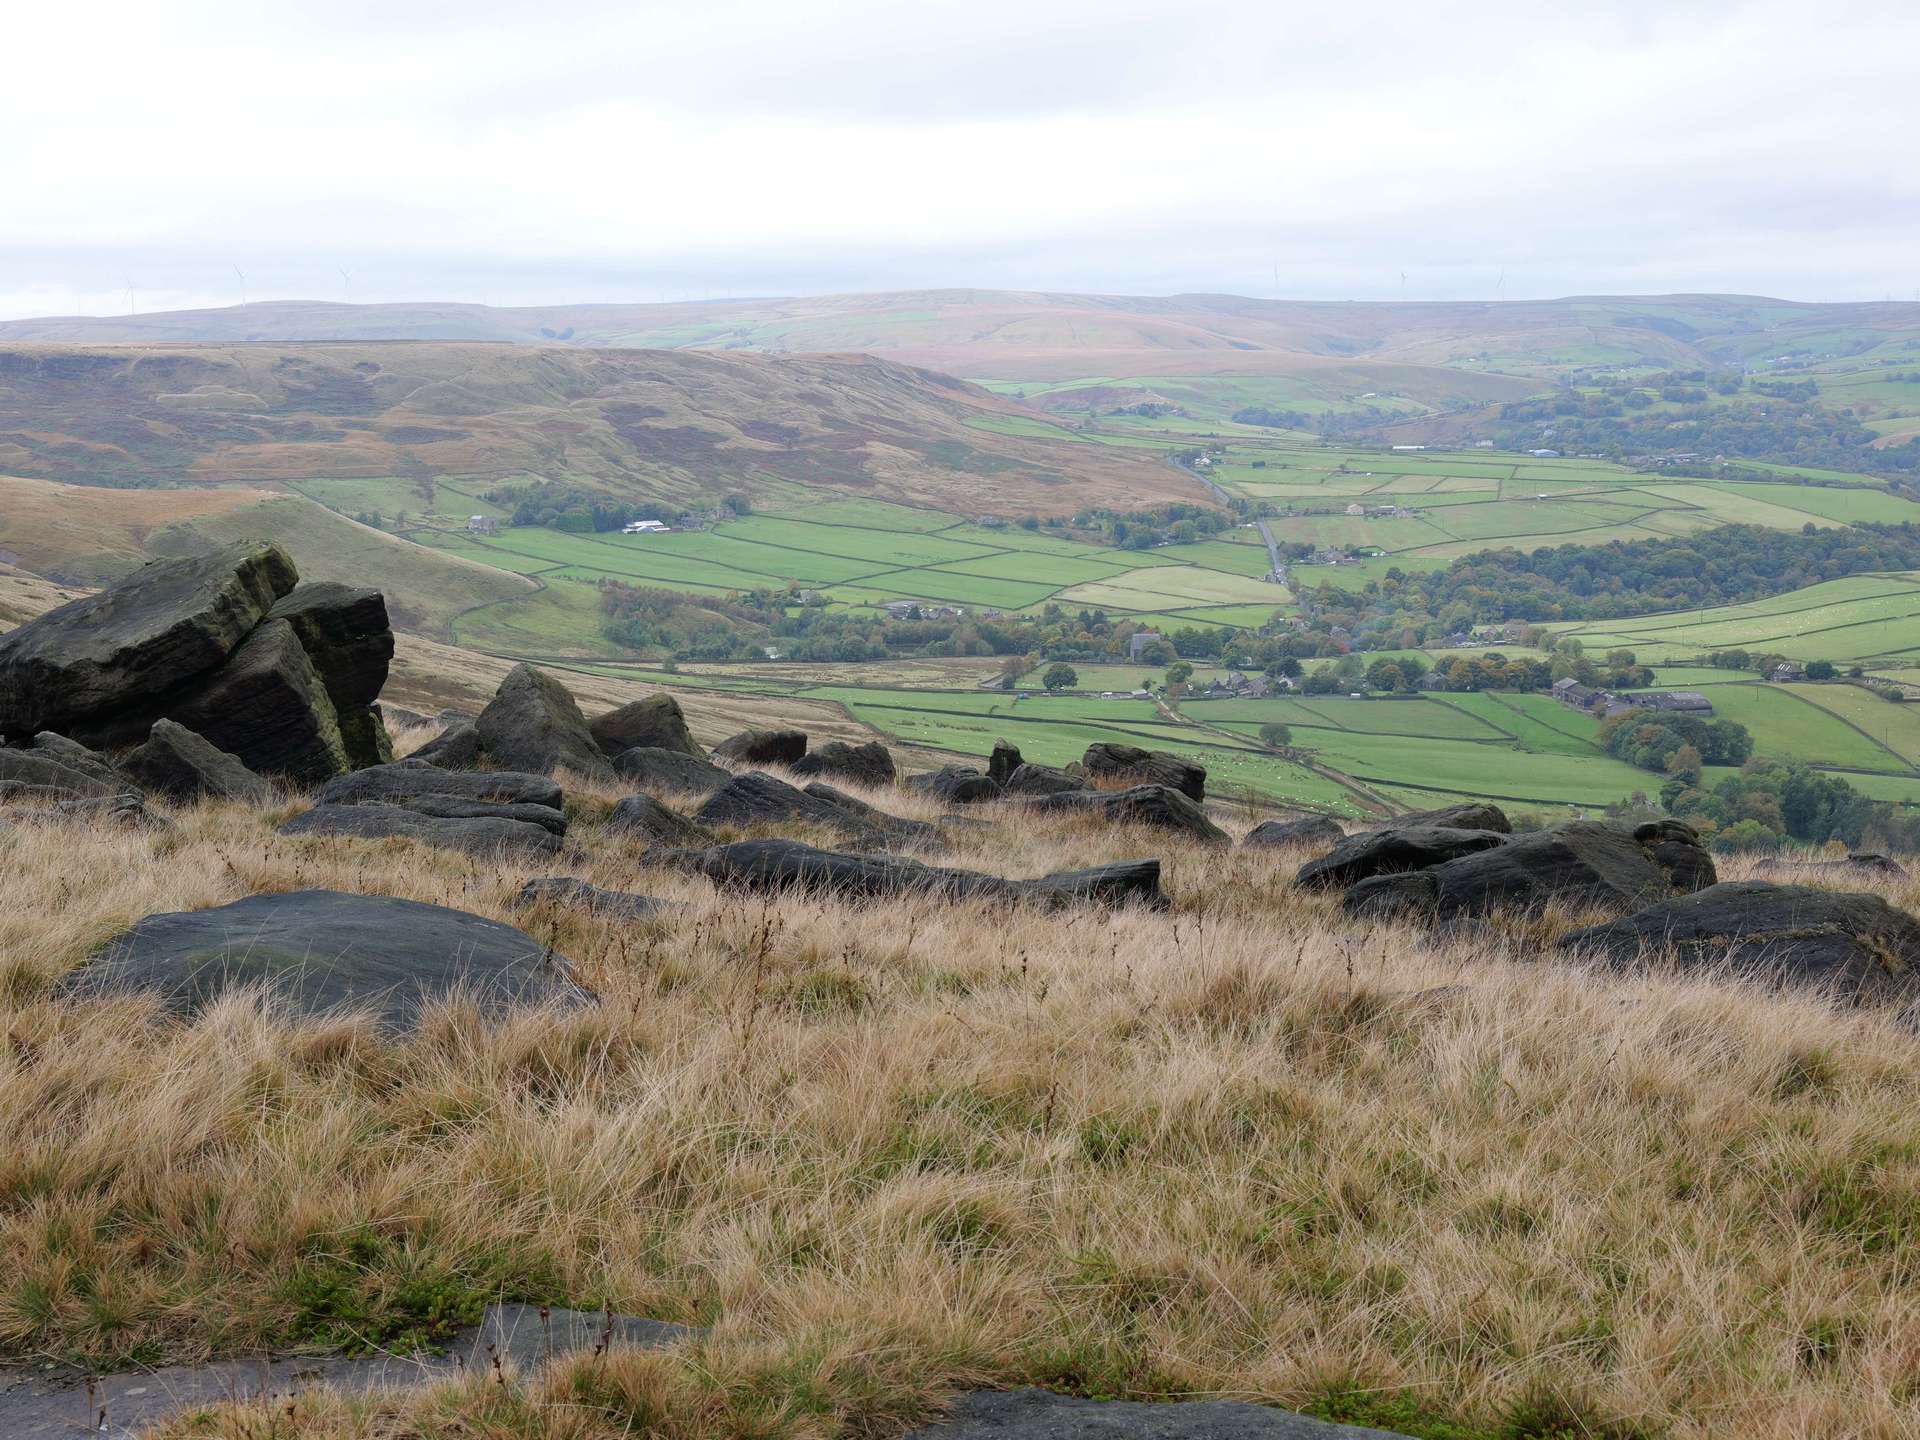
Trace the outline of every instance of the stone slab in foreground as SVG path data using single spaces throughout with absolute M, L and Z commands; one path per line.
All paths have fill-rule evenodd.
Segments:
M 236 1399 L 281 1398 L 324 1385 L 355 1393 L 441 1382 L 463 1373 L 489 1371 L 495 1357 L 524 1371 L 550 1358 L 607 1344 L 662 1348 L 694 1333 L 688 1328 L 640 1317 L 555 1309 L 543 1321 L 537 1306 L 514 1304 L 489 1307 L 480 1325 L 460 1329 L 437 1356 L 385 1354 L 351 1358 L 337 1355 L 272 1356 L 116 1374 L 95 1379 L 90 1401 L 84 1375 L 70 1368 L 0 1370 L 0 1435 L 36 1440 L 85 1435 L 129 1438 L 168 1416 Z
M 109 943 L 99 958 L 66 978 L 61 991 L 72 998 L 154 991 L 174 1013 L 190 1018 L 232 988 L 264 984 L 294 1016 L 308 1019 L 351 1008 L 369 1008 L 385 1028 L 401 1032 L 414 1026 L 424 1003 L 457 991 L 472 992 L 486 1014 L 499 1016 L 515 1005 L 587 1000 L 589 994 L 572 981 L 569 963 L 520 929 L 466 912 L 395 897 L 309 890 L 255 896 L 215 909 L 152 915 Z
M 1395 1432 L 1330 1422 L 1272 1408 L 1238 1401 L 1195 1401 L 1164 1403 L 1090 1400 L 1031 1389 L 1008 1392 L 976 1392 L 959 1401 L 947 1419 L 912 1433 L 907 1440 L 1406 1440 Z

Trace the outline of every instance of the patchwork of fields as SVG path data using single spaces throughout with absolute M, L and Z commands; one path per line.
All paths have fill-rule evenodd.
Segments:
M 413 527 L 410 537 L 444 552 L 473 558 L 547 583 L 592 586 L 604 579 L 715 596 L 755 589 L 805 587 L 843 608 L 877 614 L 888 601 L 909 600 L 1007 612 L 1030 611 L 1052 601 L 1158 624 L 1258 626 L 1292 600 L 1287 589 L 1264 579 L 1266 564 L 1222 567 L 1221 556 L 1239 557 L 1242 547 L 1222 544 L 1130 551 L 1090 545 L 1016 527 L 987 527 L 950 514 L 869 501 L 834 500 L 778 514 L 755 514 L 726 521 L 711 529 L 647 535 L 576 534 L 535 527 L 504 527 L 498 535 L 474 535 L 448 525 Z
M 1800 661 L 1874 662 L 1876 668 L 1920 656 L 1920 576 L 1901 574 L 1856 575 L 1745 604 L 1552 628 L 1576 637 L 1591 651 L 1625 646 L 1650 663 L 1720 650 L 1778 651 Z
M 1671 538 L 1733 522 L 1785 530 L 1920 520 L 1920 506 L 1861 476 L 1826 485 L 1689 479 L 1640 473 L 1600 460 L 1534 458 L 1486 451 L 1398 453 L 1233 443 L 1209 476 L 1228 491 L 1287 512 L 1269 523 L 1281 541 L 1340 547 L 1378 546 L 1396 563 L 1440 563 L 1480 549 Z M 1351 505 L 1412 511 L 1390 516 L 1348 516 Z M 1342 584 L 1346 577 L 1317 571 L 1312 578 Z

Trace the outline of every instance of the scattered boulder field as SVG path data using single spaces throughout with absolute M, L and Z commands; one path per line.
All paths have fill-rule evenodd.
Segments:
M 1031 905 L 1039 909 L 1169 911 L 1161 858 L 1133 858 L 1021 880 L 922 859 L 1026 816 L 1067 816 L 1067 833 L 1117 826 L 1132 841 L 1154 834 L 1221 853 L 1234 843 L 1206 802 L 1206 769 L 1183 756 L 1102 741 L 1069 766 L 1038 765 L 1001 740 L 983 768 L 957 764 L 905 777 L 884 743 L 811 745 L 801 730 L 748 730 L 705 751 L 673 697 L 659 693 L 590 719 L 553 672 L 517 664 L 479 714 L 442 716 L 440 733 L 407 759 L 395 759 L 380 703 L 395 645 L 381 594 L 301 579 L 276 546 L 250 544 L 148 567 L 0 637 L 0 848 L 30 843 L 37 828 L 91 816 L 155 835 L 177 827 L 166 808 L 215 801 L 297 809 L 277 834 L 343 845 L 394 838 L 536 870 L 589 858 L 595 845 L 635 865 L 699 877 L 726 891 L 869 902 L 901 898 Z M 1723 882 L 1697 833 L 1674 820 L 1628 826 L 1577 820 L 1519 833 L 1498 806 L 1476 802 L 1346 828 L 1324 815 L 1263 822 L 1244 835 L 1245 872 L 1306 854 L 1289 887 L 1331 922 L 1428 928 L 1554 909 L 1585 923 L 1560 934 L 1554 954 L 1604 973 L 1658 968 L 1810 989 L 1844 1003 L 1920 1004 L 1920 921 L 1875 895 L 1767 879 Z M 237 990 L 262 989 L 295 1021 L 365 1011 L 384 1032 L 406 1034 L 439 1002 L 468 1006 L 485 1023 L 521 1007 L 591 1007 L 599 1001 L 568 959 L 542 940 L 571 911 L 621 925 L 676 926 L 686 904 L 554 873 L 516 881 L 515 924 L 405 898 L 316 888 L 250 895 L 212 909 L 148 914 L 56 983 L 66 1003 L 145 994 L 186 1022 Z M 1135 1407 L 1024 1391 L 967 1397 L 927 1440 L 993 1435 L 1358 1436 L 1386 1434 L 1229 1402 Z M 573 1343 L 667 1343 L 689 1332 L 637 1318 L 556 1311 Z M 1888 857 L 1862 854 L 1835 861 L 1779 861 L 1763 868 L 1784 881 L 1902 880 L 1906 872 Z M 158 1418 L 178 1395 L 234 1393 L 232 1374 L 218 1365 L 184 1369 L 164 1408 L 145 1412 L 147 1389 L 109 1379 L 122 1417 Z M 31 1422 L 62 1393 L 60 1376 L 22 1381 L 0 1372 L 0 1425 Z M 346 1359 L 299 1362 L 297 1377 L 351 1385 L 377 1376 Z M 520 1309 L 488 1311 L 496 1345 L 519 1346 Z M 932 821 L 891 813 L 887 794 L 948 807 Z

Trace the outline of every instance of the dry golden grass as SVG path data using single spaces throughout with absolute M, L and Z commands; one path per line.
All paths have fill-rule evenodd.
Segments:
M 1703 981 L 1603 979 L 1542 959 L 1541 943 L 1570 916 L 1437 938 L 1399 927 L 1348 928 L 1331 903 L 1287 887 L 1297 855 L 1193 849 L 1155 834 L 1032 817 L 957 836 L 947 861 L 1023 876 L 1130 855 L 1164 854 L 1173 912 L 1056 913 L 968 904 L 741 898 L 656 866 L 599 825 L 614 792 L 572 786 L 579 862 L 538 868 L 386 842 L 276 838 L 277 811 L 210 805 L 178 812 L 175 837 L 25 823 L 7 847 L 0 958 L 0 1348 L 150 1363 L 350 1333 L 393 1335 L 494 1295 L 614 1308 L 712 1327 L 675 1351 L 562 1361 L 541 1375 L 375 1399 L 322 1396 L 180 1420 L 169 1435 L 561 1438 L 897 1435 L 961 1387 L 1031 1381 L 1098 1394 L 1227 1395 L 1331 1409 L 1432 1436 L 1894 1437 L 1920 1431 L 1920 1040 L 1880 1017 Z M 301 1027 L 237 996 L 188 1027 L 137 1001 L 63 1005 L 49 987 L 107 937 L 143 914 L 316 885 L 448 903 L 549 935 L 604 996 L 600 1007 L 481 1029 L 451 1006 L 403 1040 L 351 1019 Z M 557 870 L 686 902 L 683 912 L 639 925 L 511 904 L 523 878 Z M 935 814 L 922 800 L 872 795 L 898 813 Z

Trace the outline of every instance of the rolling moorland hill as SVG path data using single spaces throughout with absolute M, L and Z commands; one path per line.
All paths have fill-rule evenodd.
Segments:
M 985 427 L 1018 415 L 1018 406 L 950 377 L 863 355 L 791 357 L 533 348 L 494 344 L 355 343 L 331 345 L 12 346 L 0 351 L 0 473 L 114 486 L 255 484 L 296 479 L 452 474 L 485 479 L 529 475 L 574 481 L 630 501 L 710 501 L 730 491 L 761 499 L 821 487 L 913 503 L 963 502 L 972 511 L 1014 514 L 1120 496 L 1143 502 L 1198 498 L 1198 484 L 1150 455 L 1038 447 L 1026 436 Z
M 1222 295 L 1147 297 L 963 289 L 655 304 L 590 304 L 516 308 L 446 303 L 360 305 L 292 302 L 114 317 L 56 317 L 0 323 L 0 342 L 169 343 L 491 339 L 521 345 L 790 354 L 855 351 L 959 376 L 1056 413 L 1083 416 L 1152 407 L 1220 425 L 1249 407 L 1296 416 L 1343 415 L 1374 425 L 1401 423 L 1396 441 L 1457 441 L 1498 406 L 1540 394 L 1542 383 L 1599 372 L 1819 371 L 1823 403 L 1856 408 L 1904 437 L 1920 425 L 1920 390 L 1883 368 L 1920 359 L 1920 306 L 1896 303 L 1819 304 L 1732 295 L 1603 296 L 1505 302 L 1305 302 Z

